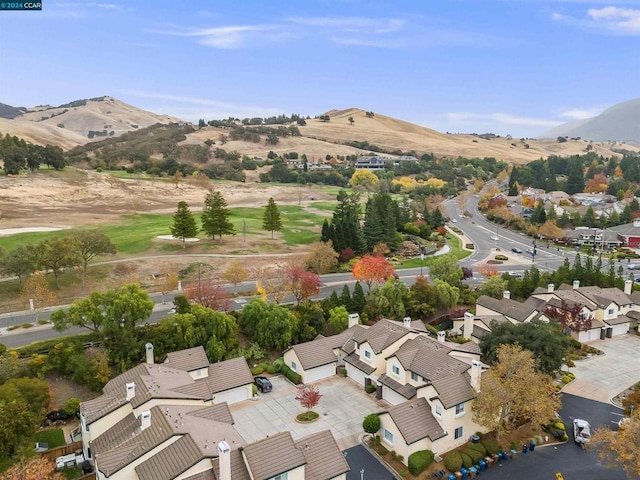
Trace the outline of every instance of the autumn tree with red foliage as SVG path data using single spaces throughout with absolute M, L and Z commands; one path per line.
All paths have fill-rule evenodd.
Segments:
M 297 393 L 295 397 L 299 402 L 302 407 L 307 409 L 306 416 L 307 420 L 311 420 L 311 409 L 318 405 L 319 401 L 322 396 L 317 388 L 314 385 L 308 384 L 297 386 Z
M 498 275 L 498 271 L 496 265 L 494 265 L 487 263 L 483 263 L 479 265 L 477 269 L 479 274 L 488 277 L 493 277 Z
M 373 282 L 381 283 L 385 281 L 390 277 L 398 277 L 392 265 L 383 257 L 377 257 L 366 255 L 355 263 L 352 272 L 356 279 L 367 284 L 369 291 Z
M 215 310 L 224 311 L 229 311 L 231 304 L 231 296 L 228 291 L 219 285 L 216 285 L 208 281 L 204 282 L 200 281 L 186 285 L 184 289 L 184 294 L 190 301 Z
M 320 290 L 320 279 L 318 275 L 313 272 L 305 270 L 302 266 L 292 266 L 287 271 L 289 286 L 290 290 L 296 299 L 298 304 L 302 301 L 307 299 L 311 296 L 317 295 Z
M 506 198 L 497 196 L 492 198 L 488 201 L 487 208 L 488 209 L 490 210 L 495 208 L 502 207 L 507 205 L 507 201 Z
M 21 461 L 10 468 L 0 475 L 0 480 L 64 480 L 65 478 L 62 474 L 55 472 L 56 466 L 53 461 L 45 457 L 35 457 L 30 459 Z
M 583 315 L 582 313 L 583 305 L 578 303 L 569 304 L 563 299 L 558 307 L 552 305 L 547 307 L 544 312 L 547 317 L 558 322 L 565 327 L 575 332 L 586 331 L 592 328 L 592 319 L 590 315 Z

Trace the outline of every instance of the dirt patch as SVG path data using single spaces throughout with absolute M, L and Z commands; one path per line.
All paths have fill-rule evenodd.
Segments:
M 90 400 L 99 396 L 99 392 L 94 392 L 85 385 L 81 385 L 74 382 L 67 376 L 53 372 L 49 372 L 45 378 L 50 387 L 51 393 L 51 410 L 63 408 L 65 403 L 71 398 L 78 398 L 82 401 Z

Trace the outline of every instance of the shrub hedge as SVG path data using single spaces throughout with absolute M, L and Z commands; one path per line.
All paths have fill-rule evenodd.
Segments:
M 415 475 L 419 475 L 423 471 L 431 464 L 434 459 L 434 453 L 429 450 L 424 450 L 422 451 L 415 452 L 409 456 L 408 461 L 408 467 L 411 474 Z
M 462 464 L 465 468 L 469 468 L 474 465 L 472 459 L 467 453 L 463 452 L 459 455 L 461 455 L 462 460 Z
M 484 445 L 481 444 L 483 443 L 469 443 L 468 446 L 468 448 L 476 450 L 479 452 L 484 456 L 487 454 L 487 451 Z
M 463 461 L 460 453 L 454 451 L 447 454 L 444 459 L 444 465 L 447 470 L 451 472 L 455 472 L 460 470 L 462 466 Z
M 482 443 L 486 450 L 489 454 L 494 454 L 498 452 L 500 448 L 498 442 L 492 439 L 486 438 L 488 439 L 483 439 L 481 443 Z
M 301 376 L 297 373 L 292 370 L 285 364 L 283 364 L 281 371 L 290 381 L 297 385 L 301 383 Z
M 473 464 L 477 464 L 484 456 L 484 454 L 478 450 L 468 447 L 464 450 L 464 452 L 463 453 L 469 456 Z

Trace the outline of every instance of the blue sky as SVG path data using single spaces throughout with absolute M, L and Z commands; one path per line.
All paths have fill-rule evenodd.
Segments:
M 172 1 L 85 2 L 42 0 L 42 12 L 0 12 L 0 101 L 16 106 L 56 105 L 76 99 L 110 95 L 142 108 L 190 120 L 287 114 L 317 115 L 329 110 L 356 107 L 396 117 L 445 132 L 490 132 L 531 137 L 557 124 L 594 115 L 613 104 L 640 96 L 640 0 L 402 0 Z

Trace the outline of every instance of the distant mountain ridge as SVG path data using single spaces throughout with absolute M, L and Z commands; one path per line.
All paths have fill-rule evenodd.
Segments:
M 543 139 L 553 139 L 561 136 L 574 137 L 595 141 L 616 141 L 640 146 L 640 97 L 623 102 L 614 105 L 595 117 L 571 122 L 553 128 L 541 134 L 538 138 Z
M 18 108 L 0 103 L 0 132 L 15 135 L 37 144 L 54 144 L 66 149 L 95 140 L 115 136 L 159 123 L 164 124 L 180 122 L 180 120 L 166 115 L 160 115 L 140 109 L 109 96 L 86 99 L 75 100 L 58 106 L 42 105 L 29 108 Z

